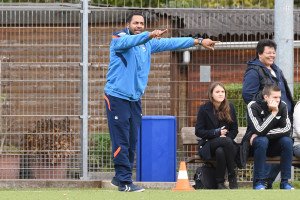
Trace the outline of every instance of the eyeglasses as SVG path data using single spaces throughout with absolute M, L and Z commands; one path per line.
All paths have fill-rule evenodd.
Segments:
M 264 54 L 269 55 L 276 55 L 276 52 L 274 51 L 270 52 L 272 51 L 268 52 L 270 51 L 267 52 L 263 52 Z

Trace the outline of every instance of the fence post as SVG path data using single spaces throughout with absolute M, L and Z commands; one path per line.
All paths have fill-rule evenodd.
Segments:
M 88 65 L 89 67 L 88 58 L 88 17 L 89 13 L 88 6 L 88 0 L 81 0 L 82 5 L 81 10 L 81 57 L 81 64 L 80 62 L 81 68 L 81 112 L 81 146 L 82 164 L 81 168 L 82 174 L 81 179 L 83 180 L 87 180 L 89 179 L 88 174 Z
M 275 0 L 274 19 L 274 38 L 277 44 L 277 50 L 276 63 L 282 70 L 287 80 L 289 87 L 293 95 L 294 77 L 294 29 L 293 6 L 293 0 Z

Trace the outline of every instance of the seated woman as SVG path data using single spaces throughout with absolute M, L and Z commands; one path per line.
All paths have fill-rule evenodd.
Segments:
M 293 148 L 293 152 L 296 157 L 300 158 L 300 101 L 298 101 L 294 108 L 293 119 L 293 137 L 294 141 Z
M 229 189 L 237 189 L 238 187 L 235 170 L 235 161 L 236 149 L 234 139 L 238 132 L 238 127 L 235 110 L 233 104 L 229 103 L 226 97 L 226 91 L 223 83 L 215 82 L 210 85 L 208 92 L 209 101 L 200 107 L 197 117 L 197 121 L 195 129 L 195 134 L 202 139 L 201 141 L 203 142 L 200 147 L 199 153 L 203 160 L 207 160 L 216 159 L 216 180 L 218 184 L 218 189 L 227 189 L 225 185 L 224 186 L 226 168 L 228 173 Z

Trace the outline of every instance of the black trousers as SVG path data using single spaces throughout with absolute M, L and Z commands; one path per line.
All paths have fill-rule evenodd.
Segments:
M 235 165 L 236 148 L 234 143 L 232 139 L 228 137 L 218 137 L 210 140 L 209 139 L 212 156 L 216 157 L 216 179 L 218 183 L 223 183 L 225 180 L 224 176 L 225 178 L 226 168 L 228 172 L 228 178 L 230 179 L 235 177 L 236 176 L 235 171 L 236 163 Z

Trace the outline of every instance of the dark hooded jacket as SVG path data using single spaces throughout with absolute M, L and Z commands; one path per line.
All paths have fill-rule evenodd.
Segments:
M 294 104 L 292 95 L 286 80 L 282 71 L 279 67 L 274 64 L 271 65 L 271 67 L 275 73 L 277 77 L 274 77 L 265 65 L 257 58 L 252 60 L 247 63 L 248 66 L 245 73 L 244 78 L 242 91 L 242 95 L 244 100 L 246 104 L 253 100 L 259 100 L 261 92 L 265 85 L 274 84 L 279 86 L 281 90 L 281 100 L 287 104 L 290 117 L 292 116 Z

